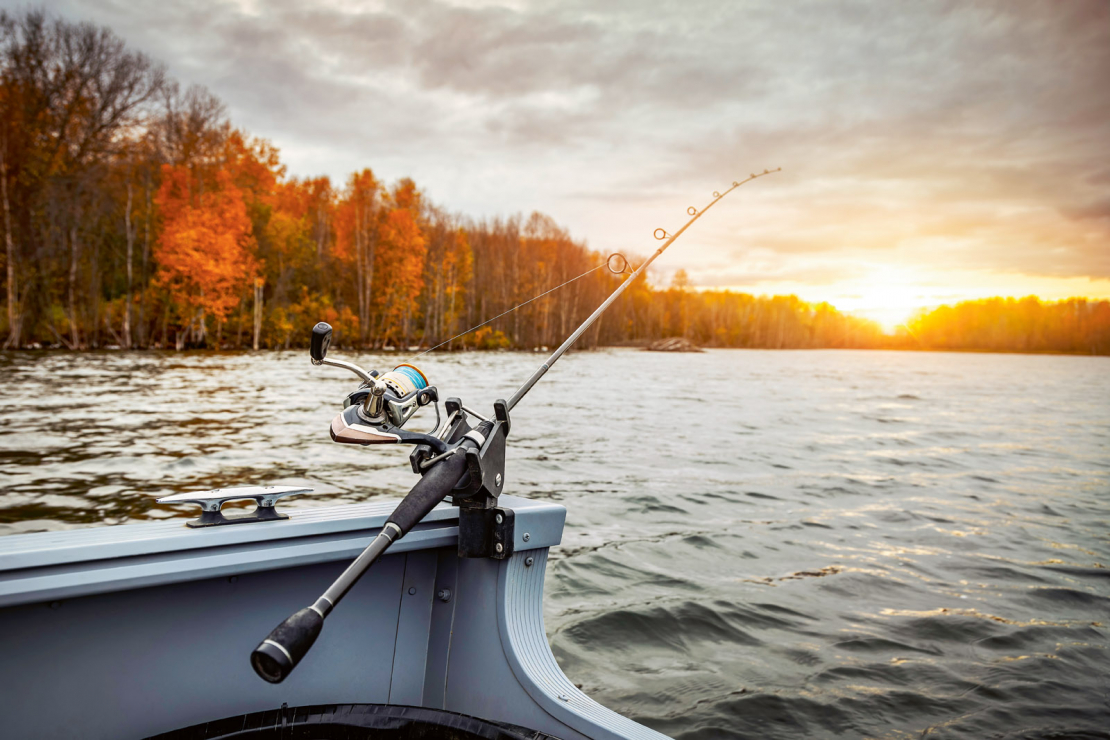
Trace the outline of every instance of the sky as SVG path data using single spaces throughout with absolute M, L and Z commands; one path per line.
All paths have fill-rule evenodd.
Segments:
M 765 168 L 784 170 L 741 187 L 701 219 L 660 259 L 652 280 L 665 286 L 680 267 L 698 287 L 796 295 L 876 319 L 891 329 L 918 308 L 991 295 L 1110 297 L 1110 3 L 1105 0 L 962 2 L 574 2 L 366 2 L 61 0 L 46 7 L 69 19 L 108 25 L 133 46 L 162 61 L 181 83 L 205 85 L 226 103 L 232 122 L 278 146 L 293 176 L 328 175 L 338 183 L 365 166 L 386 180 L 412 176 L 430 199 L 448 210 L 479 218 L 543 211 L 596 251 L 648 255 L 656 226 L 673 232 L 716 191 Z

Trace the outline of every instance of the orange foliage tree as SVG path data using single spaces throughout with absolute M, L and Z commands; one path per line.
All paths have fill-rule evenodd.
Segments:
M 235 186 L 229 173 L 222 170 L 216 173 L 214 186 L 197 193 L 189 168 L 166 165 L 163 169 L 163 182 L 155 199 L 162 218 L 162 232 L 155 245 L 155 256 L 159 266 L 155 283 L 167 292 L 170 301 L 189 322 L 195 340 L 203 338 L 205 313 L 216 318 L 218 330 L 233 308 L 239 304 L 241 291 L 257 273 L 258 265 L 253 255 L 254 245 L 250 222 L 241 191 Z
M 423 289 L 423 277 L 426 243 L 415 213 L 405 208 L 393 208 L 385 215 L 381 229 L 381 236 L 376 259 L 376 270 L 389 278 L 376 293 L 375 304 L 382 327 L 381 342 L 393 340 L 407 344 L 410 335 L 416 302 Z
M 424 309 L 423 335 L 424 343 L 428 345 L 438 344 L 460 331 L 460 320 L 466 321 L 466 287 L 470 284 L 473 274 L 473 255 L 465 229 L 459 227 L 447 217 L 439 216 L 424 229 L 427 251 L 425 263 L 424 292 L 420 302 Z
M 336 208 L 335 217 L 336 239 L 335 256 L 342 269 L 349 271 L 353 268 L 360 335 L 364 344 L 368 341 L 370 329 L 370 313 L 375 273 L 375 256 L 378 239 L 379 199 L 380 186 L 372 171 L 368 168 L 352 174 L 348 181 L 345 193 Z

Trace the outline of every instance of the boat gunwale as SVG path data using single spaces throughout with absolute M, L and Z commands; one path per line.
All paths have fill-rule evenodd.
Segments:
M 18 535 L 0 538 L 0 607 L 47 601 L 351 559 L 357 555 L 382 528 L 397 502 L 385 501 L 288 511 L 290 520 L 190 529 L 182 519 L 92 529 Z M 559 545 L 567 510 L 562 505 L 503 495 L 499 502 L 515 514 L 514 552 Z M 458 545 L 458 508 L 448 505 L 440 505 L 407 535 L 390 548 L 390 555 Z

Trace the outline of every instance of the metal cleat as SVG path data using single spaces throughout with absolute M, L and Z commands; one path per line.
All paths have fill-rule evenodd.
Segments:
M 202 515 L 197 519 L 187 522 L 187 527 L 194 528 L 245 523 L 283 520 L 290 517 L 278 512 L 275 505 L 278 499 L 287 496 L 312 492 L 314 489 L 292 486 L 247 486 L 206 491 L 175 494 L 157 499 L 158 504 L 196 504 L 202 507 Z M 222 514 L 221 508 L 227 501 L 248 500 L 256 501 L 257 507 L 254 512 L 243 516 L 227 517 Z

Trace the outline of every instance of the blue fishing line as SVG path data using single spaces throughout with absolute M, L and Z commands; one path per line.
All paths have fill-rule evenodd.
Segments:
M 411 380 L 416 390 L 420 390 L 427 387 L 427 383 L 424 377 L 417 371 L 413 368 L 404 366 L 398 366 L 393 372 L 403 375 Z

